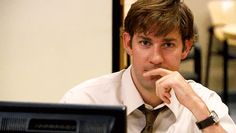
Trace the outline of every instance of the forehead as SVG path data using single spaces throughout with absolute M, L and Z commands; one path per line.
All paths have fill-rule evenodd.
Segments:
M 178 29 L 175 29 L 165 34 L 158 34 L 155 32 L 146 32 L 148 33 L 141 32 L 137 32 L 133 35 L 140 37 L 146 37 L 157 38 L 161 38 L 159 37 L 164 38 L 168 38 L 181 39 L 181 35 Z

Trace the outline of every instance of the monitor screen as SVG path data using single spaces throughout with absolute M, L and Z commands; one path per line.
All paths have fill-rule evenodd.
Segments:
M 13 102 L 5 101 L 0 103 L 0 132 L 31 133 L 126 133 L 126 106 L 110 106 L 92 105 L 70 104 L 48 103 L 19 102 Z

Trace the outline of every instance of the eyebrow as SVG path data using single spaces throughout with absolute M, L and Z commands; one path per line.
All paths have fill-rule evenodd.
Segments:
M 165 37 L 164 36 L 163 41 L 168 42 L 175 41 L 176 43 L 177 39 L 176 38 L 170 37 Z M 152 39 L 144 35 L 138 35 L 138 38 L 140 38 L 150 41 L 152 41 Z
M 152 39 L 144 35 L 139 35 L 136 37 L 141 38 L 149 41 L 153 40 Z
M 177 41 L 177 39 L 169 37 L 167 37 L 163 39 L 164 41 L 169 42 L 173 41 Z

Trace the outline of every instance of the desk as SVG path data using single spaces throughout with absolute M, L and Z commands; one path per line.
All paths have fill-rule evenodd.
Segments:
M 228 104 L 228 96 L 229 98 L 228 91 L 228 61 L 229 59 L 228 54 L 229 56 L 228 51 L 228 46 L 229 44 L 235 46 L 236 46 L 236 43 L 231 43 L 231 41 L 236 41 L 236 23 L 234 24 L 228 24 L 223 27 L 224 40 L 223 53 L 223 74 L 224 72 L 223 79 L 223 102 L 226 104 Z

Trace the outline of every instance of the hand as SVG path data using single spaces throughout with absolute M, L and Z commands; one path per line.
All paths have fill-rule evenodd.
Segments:
M 194 92 L 192 88 L 178 71 L 171 71 L 166 69 L 160 68 L 159 68 L 147 72 L 142 75 L 146 77 L 151 76 L 156 76 L 158 75 L 162 77 L 160 79 L 156 81 L 156 95 L 160 97 L 160 99 L 164 102 L 169 104 L 171 102 L 170 99 L 171 95 L 170 94 L 171 89 L 173 89 L 175 94 L 177 98 L 180 103 L 191 111 L 197 120 L 198 121 L 204 120 L 205 119 L 209 116 L 210 112 L 207 107 L 206 105 L 198 95 Z M 216 124 L 204 129 L 203 132 L 206 133 L 216 132 L 221 133 L 226 133 L 220 124 Z
M 177 98 L 180 103 L 181 104 L 190 109 L 194 108 L 192 107 L 196 101 L 202 101 L 183 77 L 179 72 L 175 71 L 171 71 L 166 69 L 160 68 L 159 68 L 147 72 L 142 75 L 146 77 L 150 76 L 154 76 L 161 75 L 159 76 L 163 77 L 156 81 L 156 95 L 164 102 L 169 104 L 171 95 L 170 94 L 170 90 L 173 89 Z

